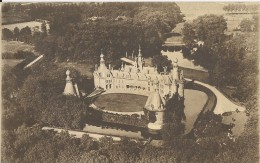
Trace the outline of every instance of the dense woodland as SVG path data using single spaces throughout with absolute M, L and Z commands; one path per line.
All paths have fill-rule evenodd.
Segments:
M 171 123 L 167 124 L 162 134 L 165 145 L 161 147 L 157 147 L 138 141 L 134 142 L 124 137 L 120 142 L 114 142 L 110 137 L 104 137 L 99 143 L 86 135 L 80 139 L 71 137 L 68 133 L 57 134 L 52 131 L 42 131 L 42 127 L 47 125 L 72 129 L 82 129 L 89 111 L 87 102 L 76 97 L 66 97 L 62 96 L 66 78 L 65 69 L 57 66 L 54 62 L 59 62 L 69 60 L 76 62 L 97 63 L 101 48 L 105 54 L 108 63 L 113 63 L 116 67 L 119 58 L 127 52 L 137 54 L 139 43 L 145 57 L 154 57 L 153 62 L 164 66 L 171 63 L 164 59 L 160 58 L 161 47 L 164 40 L 163 33 L 169 32 L 179 23 L 183 21 L 183 17 L 178 6 L 174 3 L 112 3 L 66 4 L 60 5 L 40 3 L 29 5 L 28 15 L 35 19 L 45 19 L 50 21 L 50 30 L 46 31 L 46 25 L 42 25 L 42 32 L 33 32 L 28 29 L 17 29 L 13 31 L 3 30 L 3 39 L 10 40 L 18 40 L 35 45 L 37 51 L 46 56 L 42 62 L 36 65 L 38 67 L 24 70 L 20 67 L 12 68 L 7 66 L 3 67 L 2 86 L 2 127 L 1 162 L 22 162 L 26 163 L 37 162 L 103 162 L 111 163 L 132 162 L 143 163 L 153 162 L 194 163 L 217 163 L 221 162 L 238 163 L 254 163 L 259 161 L 258 150 L 258 110 L 257 106 L 258 64 L 257 55 L 258 29 L 249 27 L 246 21 L 240 23 L 245 25 L 241 30 L 231 35 L 226 35 L 227 23 L 223 17 L 214 15 L 207 15 L 199 17 L 190 23 L 185 23 L 183 31 L 186 46 L 184 52 L 186 57 L 207 68 L 210 73 L 210 83 L 219 87 L 232 86 L 237 89 L 232 96 L 245 104 L 250 114 L 244 133 L 234 142 L 226 137 L 228 127 L 221 124 L 221 116 L 210 113 L 201 116 L 200 121 L 195 124 L 193 136 L 182 137 L 176 134 L 176 130 L 181 130 L 182 126 Z M 87 90 L 92 90 L 91 81 L 71 67 L 71 75 L 80 88 Z M 33 55 L 19 51 L 20 54 L 13 54 L 14 58 L 18 57 L 29 58 Z M 257 17 L 252 17 L 251 23 L 258 21 Z M 204 45 L 196 45 L 197 41 L 203 41 Z M 3 58 L 9 58 L 6 53 Z M 191 50 L 197 48 L 196 52 Z
M 196 63 L 204 67 L 209 70 L 210 80 L 211 84 L 221 88 L 221 87 L 230 86 L 237 88 L 237 92 L 233 96 L 241 101 L 251 100 L 251 98 L 257 94 L 257 89 L 255 87 L 258 82 L 258 61 L 257 57 L 258 49 L 257 44 L 258 46 L 258 17 L 253 15 L 252 20 L 242 19 L 240 26 L 242 26 L 241 31 L 234 31 L 233 35 L 228 35 L 224 32 L 227 28 L 227 24 L 224 18 L 225 17 L 213 15 L 207 15 L 203 16 L 200 16 L 191 23 L 185 23 L 183 28 L 184 38 L 188 50 L 186 50 L 184 54 L 187 58 L 194 59 Z M 201 41 L 205 44 L 198 45 L 197 41 Z M 250 24 L 245 25 L 245 20 Z M 194 47 L 198 50 L 191 51 Z M 251 31 L 251 26 L 255 27 Z
M 12 39 L 17 38 L 15 33 L 22 35 L 18 40 L 34 44 L 37 51 L 45 55 L 50 60 L 65 61 L 69 60 L 74 61 L 89 61 L 97 63 L 101 50 L 104 52 L 107 63 L 111 63 L 117 67 L 120 57 L 125 56 L 125 53 L 137 55 L 139 46 L 140 45 L 144 56 L 149 57 L 160 54 L 161 46 L 165 39 L 163 34 L 169 32 L 179 23 L 183 21 L 183 15 L 181 15 L 179 7 L 174 3 L 104 3 L 102 4 L 84 3 L 80 5 L 75 4 L 65 5 L 47 5 L 41 4 L 32 4 L 27 14 L 34 18 L 49 20 L 50 26 L 49 35 L 47 35 L 46 26 L 41 27 L 45 34 L 37 32 L 32 34 L 21 29 L 12 32 L 13 34 L 9 30 L 3 31 L 5 38 Z M 30 37 L 30 39 L 24 36 Z

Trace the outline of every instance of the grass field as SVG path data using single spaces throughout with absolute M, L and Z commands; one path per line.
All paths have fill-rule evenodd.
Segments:
M 132 112 L 143 111 L 143 108 L 146 102 L 147 98 L 146 96 L 137 95 L 129 94 L 120 94 L 114 93 L 116 94 L 108 94 L 102 95 L 96 99 L 97 100 L 93 103 L 97 106 L 101 108 L 104 108 L 105 110 L 123 112 Z
M 20 42 L 16 41 L 8 41 L 2 40 L 2 53 L 8 52 L 9 53 L 15 53 L 20 50 L 21 51 L 27 51 L 34 52 L 34 46 Z
M 23 59 L 3 59 L 2 62 L 2 67 L 4 67 L 6 65 L 12 68 L 14 67 L 23 61 Z
M 27 26 L 31 28 L 33 32 L 33 28 L 36 27 L 40 30 L 38 31 L 41 31 L 41 27 L 42 23 L 41 22 L 31 21 L 27 21 L 29 22 L 24 22 L 12 24 L 2 25 L 2 29 L 5 28 L 6 28 L 13 31 L 15 27 L 18 27 L 20 29 L 25 28 Z M 49 24 L 46 25 L 47 30 L 49 30 Z

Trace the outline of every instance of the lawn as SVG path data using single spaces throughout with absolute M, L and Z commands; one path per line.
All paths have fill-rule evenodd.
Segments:
M 23 22 L 19 23 L 11 24 L 2 25 L 2 29 L 5 28 L 6 28 L 13 31 L 15 27 L 18 27 L 20 29 L 27 27 L 26 26 L 30 27 L 33 32 L 33 28 L 36 27 L 40 30 L 38 31 L 41 31 L 41 27 L 42 23 L 41 22 L 33 21 L 29 21 L 27 22 Z M 46 27 L 48 31 L 49 29 L 49 25 L 47 23 Z
M 15 53 L 20 50 L 21 51 L 27 51 L 34 52 L 34 47 L 35 46 L 31 45 L 17 41 L 8 41 L 2 40 L 2 53 L 8 52 L 9 53 Z
M 112 111 L 123 112 L 132 112 L 143 111 L 143 108 L 146 102 L 147 98 L 146 96 L 129 94 L 123 94 L 116 93 L 112 94 L 107 94 L 99 96 L 94 103 L 97 106 L 106 110 Z
M 23 61 L 23 59 L 2 59 L 2 66 L 3 68 L 6 64 L 7 65 L 12 68 L 14 67 Z

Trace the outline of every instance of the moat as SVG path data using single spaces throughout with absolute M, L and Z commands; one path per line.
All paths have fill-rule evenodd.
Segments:
M 123 112 L 131 113 L 140 112 L 142 113 L 144 104 L 147 99 L 147 97 L 145 96 L 129 94 L 105 94 L 100 96 L 99 96 L 94 103 L 97 106 L 103 109 L 108 111 Z M 202 111 L 203 107 L 206 103 L 208 98 L 206 94 L 203 92 L 195 90 L 185 90 L 185 96 L 184 107 L 185 105 L 184 111 L 186 119 L 186 120 L 182 122 L 185 124 L 185 130 L 184 134 L 188 134 L 192 129 L 194 124 L 197 119 L 200 112 Z M 83 129 L 86 131 L 92 132 L 94 131 L 103 133 L 102 129 L 100 128 L 95 128 L 98 130 L 95 130 L 93 126 L 85 125 L 87 126 Z M 118 131 L 118 136 L 122 136 L 122 135 L 126 136 L 128 132 L 125 133 L 126 135 L 123 134 L 122 131 Z M 105 129 L 107 134 L 110 133 L 110 129 Z M 115 131 L 115 129 L 111 129 L 111 133 L 113 130 L 113 134 L 117 134 Z M 117 98 L 115 100 L 111 100 L 115 98 Z

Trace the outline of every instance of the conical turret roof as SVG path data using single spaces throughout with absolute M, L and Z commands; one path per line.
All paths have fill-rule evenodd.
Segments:
M 158 91 L 156 91 L 150 95 L 147 100 L 145 106 L 146 109 L 150 111 L 164 111 L 165 109 L 164 104 L 165 106 L 165 101 L 160 95 Z

